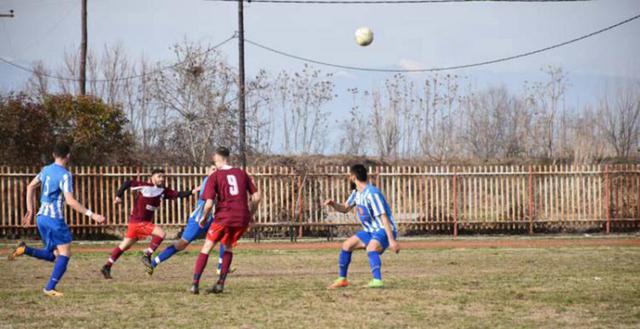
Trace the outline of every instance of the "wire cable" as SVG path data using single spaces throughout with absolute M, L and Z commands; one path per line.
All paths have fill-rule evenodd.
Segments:
M 157 68 L 149 72 L 142 73 L 129 76 L 119 77 L 111 79 L 87 79 L 86 82 L 89 83 L 122 81 L 142 78 L 146 76 L 152 75 L 171 68 L 175 68 L 186 61 L 181 61 L 176 63 Z M 27 67 L 8 60 L 0 56 L 0 61 L 19 69 L 36 75 L 35 71 Z M 70 81 L 79 82 L 78 78 L 65 77 L 43 72 L 37 72 L 37 73 L 52 79 L 63 81 Z M 223 41 L 203 51 L 200 55 L 203 55 L 212 51 L 222 46 L 228 42 L 236 38 L 236 34 L 234 34 Z
M 354 5 L 369 4 L 422 4 L 445 3 L 479 2 L 534 2 L 538 3 L 543 2 L 582 2 L 593 1 L 591 0 L 350 0 L 274 0 L 243 0 L 244 2 L 251 3 L 262 3 L 285 4 L 327 4 L 331 5 L 340 4 Z M 236 3 L 241 0 L 207 0 L 205 1 L 222 2 L 232 2 Z
M 501 58 L 473 63 L 460 65 L 420 69 L 391 69 L 373 68 L 336 64 L 308 58 L 292 54 L 266 46 L 245 38 L 245 42 L 268 51 L 287 57 L 302 61 L 325 66 L 349 70 L 373 72 L 402 73 L 431 72 L 453 70 L 482 66 L 509 61 L 533 55 L 571 44 L 610 30 L 640 18 L 640 14 L 634 16 L 612 25 L 579 37 L 539 49 Z

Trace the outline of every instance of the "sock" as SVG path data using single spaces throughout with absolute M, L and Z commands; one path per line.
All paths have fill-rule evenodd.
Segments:
M 233 257 L 233 253 L 225 250 L 223 257 L 223 259 L 221 271 L 218 282 L 216 283 L 223 285 L 224 285 L 226 278 L 227 274 L 228 274 Z
M 222 266 L 224 253 L 225 250 L 224 245 L 221 244 L 219 250 L 219 257 L 217 266 L 217 270 L 221 273 Z
M 199 254 L 194 268 L 193 283 L 194 284 L 198 285 L 203 271 L 206 266 L 209 256 L 208 254 L 200 253 Z
M 56 285 L 61 279 L 66 271 L 68 263 L 70 258 L 66 256 L 59 255 L 56 260 L 50 279 L 45 289 L 49 291 L 55 289 Z
M 341 249 L 338 262 L 339 264 L 339 277 L 344 278 L 348 277 L 347 276 L 348 268 L 351 261 L 351 257 L 352 253 Z
M 155 236 L 157 235 L 152 235 L 152 238 L 149 247 L 144 251 L 145 255 L 150 256 L 152 255 L 155 250 L 159 247 L 162 242 L 164 238 L 165 237 Z
M 368 252 L 368 255 L 371 271 L 374 278 L 375 279 L 381 280 L 381 262 L 380 255 L 379 253 L 375 251 L 370 251 L 372 252 Z
M 25 249 L 25 254 L 32 257 L 43 260 L 51 262 L 54 262 L 55 258 L 55 255 L 51 251 L 44 249 L 39 249 L 33 248 L 26 246 Z
M 178 252 L 178 251 L 174 245 L 171 245 L 163 250 L 159 255 L 152 260 L 152 264 L 154 268 L 155 267 L 160 263 L 165 261 Z
M 118 247 L 115 247 L 112 251 L 111 255 L 106 264 L 105 265 L 106 267 L 111 268 L 112 264 L 116 262 L 117 260 L 124 252 L 125 251 Z

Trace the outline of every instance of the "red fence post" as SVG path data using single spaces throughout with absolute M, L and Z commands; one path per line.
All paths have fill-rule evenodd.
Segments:
M 605 201 L 606 219 L 606 223 L 605 227 L 606 235 L 610 233 L 611 214 L 611 210 L 610 208 L 611 204 L 611 200 L 610 196 L 611 190 L 610 182 L 609 171 L 608 165 L 605 165 Z
M 529 235 L 533 234 L 533 217 L 534 211 L 533 206 L 534 208 L 533 183 L 533 179 L 532 168 L 530 165 L 528 168 L 528 203 L 529 231 Z
M 454 239 L 457 238 L 458 232 L 458 205 L 457 184 L 457 168 L 454 168 L 454 173 L 452 181 L 453 186 L 452 191 L 453 189 L 453 196 L 454 218 L 454 224 L 453 231 Z

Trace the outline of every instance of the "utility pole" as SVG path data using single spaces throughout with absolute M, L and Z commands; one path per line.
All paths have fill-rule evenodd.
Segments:
M 80 95 L 86 95 L 86 71 L 87 49 L 87 35 L 88 37 L 87 28 L 87 0 L 81 0 L 82 4 L 81 14 L 82 18 L 81 44 L 80 48 L 80 52 L 79 83 Z
M 238 103 L 239 113 L 239 136 L 240 156 L 240 160 L 242 168 L 246 168 L 246 124 L 245 101 L 245 79 L 244 56 L 244 19 L 243 4 L 244 0 L 238 0 L 238 35 L 239 57 L 239 77 L 238 81 L 239 87 Z
M 8 14 L 6 13 L 0 13 L 0 18 L 11 18 L 15 17 L 14 12 L 13 10 L 10 10 Z

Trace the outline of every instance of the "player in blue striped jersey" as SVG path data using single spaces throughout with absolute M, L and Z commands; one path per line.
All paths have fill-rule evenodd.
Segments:
M 372 288 L 384 287 L 381 275 L 381 262 L 380 255 L 389 247 L 398 254 L 400 247 L 396 240 L 397 230 L 389 204 L 378 188 L 368 183 L 366 167 L 360 164 L 350 167 L 349 179 L 355 187 L 347 201 L 343 204 L 339 204 L 332 200 L 327 200 L 324 204 L 344 214 L 355 208 L 363 229 L 344 242 L 339 257 L 339 278 L 327 288 L 331 289 L 348 287 L 347 273 L 352 251 L 359 249 L 366 249 L 368 256 L 373 277 L 368 286 Z
M 45 167 L 41 171 L 30 183 L 27 188 L 27 211 L 23 219 L 23 226 L 29 226 L 32 220 L 33 212 L 34 190 L 42 184 L 42 190 L 40 200 L 41 205 L 37 214 L 36 224 L 45 249 L 38 249 L 27 246 L 24 242 L 20 242 L 9 256 L 9 260 L 13 260 L 17 257 L 25 254 L 35 258 L 55 263 L 50 279 L 43 290 L 46 296 L 59 297 L 64 295 L 54 289 L 66 271 L 70 256 L 70 244 L 72 240 L 72 236 L 64 218 L 64 202 L 75 210 L 86 215 L 96 222 L 103 223 L 104 217 L 86 208 L 73 197 L 73 182 L 71 173 L 66 169 L 70 156 L 70 147 L 65 144 L 59 144 L 55 146 L 53 154 L 55 162 Z
M 166 248 L 157 256 L 151 262 L 152 267 L 148 269 L 148 273 L 151 275 L 156 267 L 161 263 L 167 260 L 175 254 L 187 248 L 189 244 L 193 242 L 198 237 L 206 233 L 213 221 L 213 215 L 209 215 L 203 228 L 200 227 L 199 220 L 201 219 L 204 208 L 205 201 L 200 198 L 201 196 L 208 178 L 215 170 L 215 166 L 209 167 L 209 172 L 200 185 L 197 204 L 190 216 L 179 241 Z M 222 256 L 224 253 L 224 246 L 220 246 L 218 265 L 218 271 L 220 271 Z

